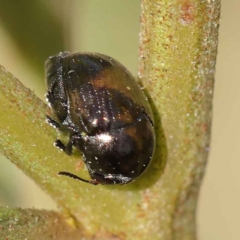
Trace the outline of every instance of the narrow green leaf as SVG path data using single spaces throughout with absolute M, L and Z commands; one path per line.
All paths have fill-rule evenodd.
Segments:
M 23 239 L 36 240 L 46 240 L 59 239 L 57 240 L 81 239 L 82 234 L 80 229 L 76 229 L 76 227 L 72 226 L 59 214 L 55 212 L 51 211 L 40 210 L 30 209 L 12 209 L 0 207 L 0 239 L 19 240 Z

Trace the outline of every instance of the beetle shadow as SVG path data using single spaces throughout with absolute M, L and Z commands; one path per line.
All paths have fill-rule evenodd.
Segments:
M 117 187 L 119 190 L 126 191 L 130 190 L 133 191 L 137 191 L 142 190 L 148 188 L 152 186 L 160 179 L 162 174 L 163 174 L 166 163 L 167 157 L 167 147 L 166 138 L 162 127 L 161 118 L 157 108 L 152 99 L 146 90 L 146 89 L 143 90 L 144 94 L 148 97 L 148 100 L 152 109 L 153 114 L 154 118 L 154 128 L 156 136 L 156 142 L 154 155 L 151 162 L 149 166 L 143 174 L 133 182 L 124 186 L 107 186 L 107 187 L 116 189 Z

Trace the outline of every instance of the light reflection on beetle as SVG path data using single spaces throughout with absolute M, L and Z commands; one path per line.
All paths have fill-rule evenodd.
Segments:
M 112 58 L 101 54 L 83 53 L 73 53 L 63 52 L 51 57 L 46 62 L 47 100 L 54 113 L 56 120 L 47 116 L 47 122 L 57 129 L 69 132 L 69 142 L 65 145 L 59 140 L 55 140 L 55 145 L 69 155 L 71 155 L 73 146 L 82 152 L 84 156 L 84 161 L 89 172 L 91 180 L 86 180 L 68 172 L 59 172 L 60 175 L 65 175 L 81 181 L 87 182 L 95 185 L 100 184 L 126 184 L 132 182 L 144 172 L 149 165 L 154 152 L 155 142 L 155 137 L 152 112 L 146 97 L 141 90 L 131 73 L 121 64 Z

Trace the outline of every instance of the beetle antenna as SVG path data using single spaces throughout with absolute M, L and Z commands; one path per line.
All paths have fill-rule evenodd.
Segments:
M 90 181 L 92 180 L 86 180 L 82 178 L 78 177 L 78 176 L 71 173 L 62 171 L 63 172 L 59 172 L 58 175 L 60 175 L 67 176 L 76 180 L 92 184 L 93 185 L 97 185 L 100 183 L 95 180 Z

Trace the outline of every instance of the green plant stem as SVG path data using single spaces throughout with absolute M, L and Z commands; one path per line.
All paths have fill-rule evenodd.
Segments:
M 71 236 L 71 239 L 77 239 L 80 234 L 80 230 L 72 228 L 61 215 L 55 212 L 51 211 L 38 210 L 30 209 L 14 209 L 4 208 L 0 207 L 0 233 L 1 239 L 8 239 L 15 240 L 26 239 L 30 239 L 39 240 L 48 239 L 69 240 L 69 236 Z
M 159 198 L 153 209 L 158 209 L 158 216 L 156 224 L 161 235 L 161 239 L 195 239 L 196 235 L 195 217 L 198 193 L 207 160 L 209 149 L 214 77 L 217 49 L 219 19 L 220 13 L 220 0 L 215 1 L 189 0 L 174 1 L 160 0 L 154 1 L 142 0 L 140 58 L 139 76 L 149 92 L 156 109 L 155 113 L 157 118 L 160 117 L 167 148 L 167 161 L 164 173 L 157 185 Z
M 78 227 L 97 239 L 161 239 L 165 240 L 178 239 L 190 240 L 195 239 L 195 216 L 197 197 L 209 149 L 212 99 L 214 72 L 216 56 L 218 26 L 220 6 L 220 1 L 183 1 L 166 1 L 160 0 L 152 1 L 142 0 L 140 60 L 139 75 L 150 96 L 151 100 L 154 104 L 155 123 L 158 139 L 155 156 L 152 164 L 146 173 L 134 183 L 124 186 L 93 186 L 64 177 L 57 177 L 58 171 L 69 171 L 85 178 L 89 177 L 85 169 L 76 172 L 75 168 L 81 157 L 75 153 L 73 157 L 68 157 L 56 149 L 52 145 L 58 134 L 45 123 L 46 105 L 9 73 L 4 68 L 0 67 L 0 146 L 1 152 L 33 179 L 47 192 L 53 197 L 73 225 Z M 164 162 L 166 164 L 163 172 Z

